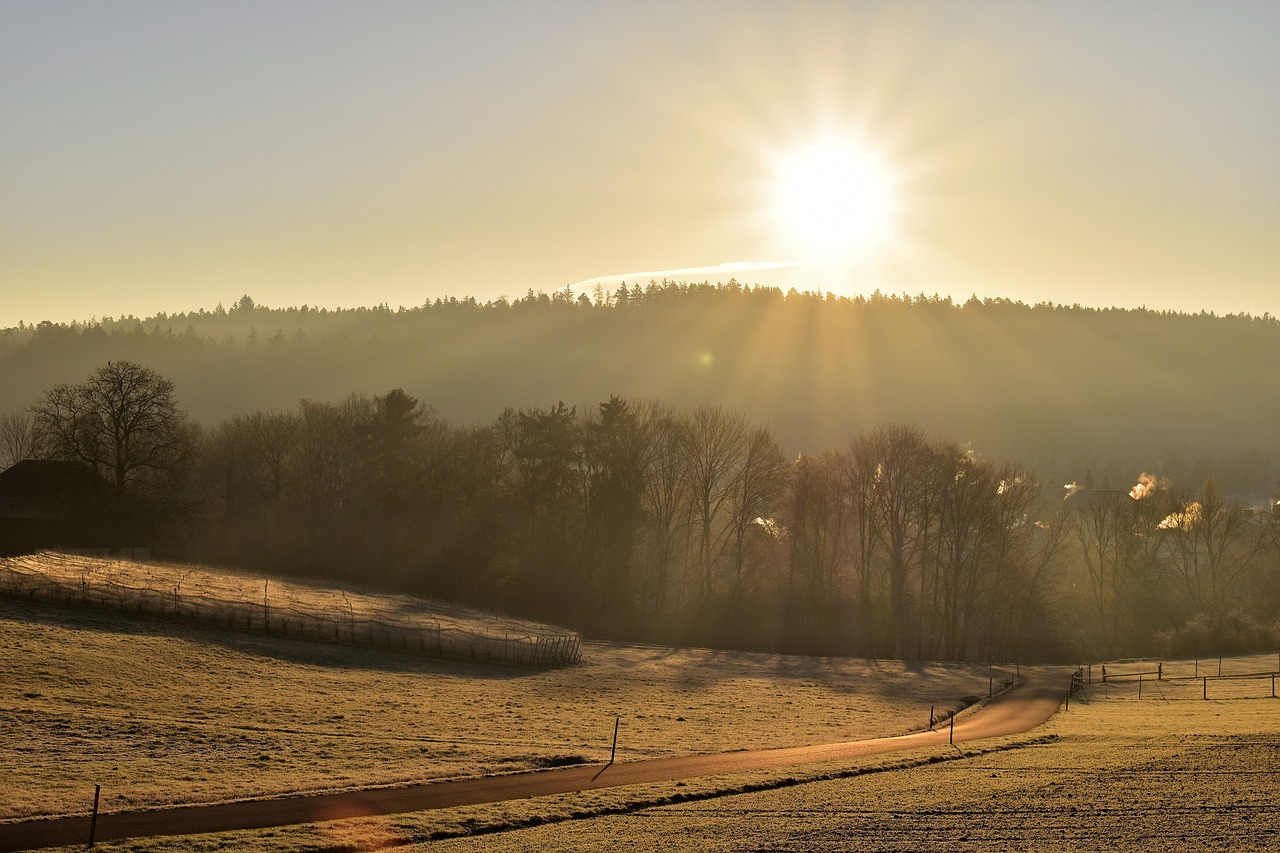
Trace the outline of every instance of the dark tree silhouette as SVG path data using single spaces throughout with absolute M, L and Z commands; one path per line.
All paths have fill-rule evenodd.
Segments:
M 194 450 L 193 432 L 184 413 L 176 405 L 173 383 L 153 370 L 129 361 L 116 361 L 97 370 L 84 382 L 77 385 L 58 384 L 30 410 L 34 418 L 35 443 L 39 453 L 47 458 L 75 460 L 90 464 L 121 493 L 142 491 L 147 485 L 157 485 L 177 474 Z
M 711 598 L 716 588 L 716 570 L 727 525 L 725 517 L 741 471 L 742 458 L 749 439 L 748 422 L 742 415 L 711 406 L 701 406 L 693 412 L 685 433 L 684 472 L 689 492 L 692 525 L 697 537 L 697 571 L 699 579 L 699 594 L 704 601 Z
M 1238 501 L 1225 499 L 1213 478 L 1205 480 L 1198 496 L 1185 498 L 1183 508 L 1168 515 L 1158 526 L 1173 576 L 1179 580 L 1187 598 L 1197 611 L 1218 617 L 1240 607 L 1241 602 L 1238 596 L 1240 584 L 1263 549 L 1262 525 L 1254 521 L 1252 513 Z
M 870 459 L 874 460 L 872 508 L 887 561 L 890 596 L 889 608 L 892 621 L 892 654 L 902 657 L 909 632 L 908 589 L 909 571 L 915 556 L 919 528 L 915 522 L 921 503 L 929 498 L 927 471 L 930 453 L 923 433 L 918 427 L 898 424 L 877 429 L 866 438 Z
M 586 541 L 589 565 L 594 566 L 602 610 L 630 625 L 634 619 L 634 580 L 632 576 L 633 552 L 643 519 L 644 463 L 646 438 L 639 416 L 629 402 L 612 395 L 609 400 L 599 405 L 599 417 L 585 425 L 585 456 L 588 469 L 586 523 Z

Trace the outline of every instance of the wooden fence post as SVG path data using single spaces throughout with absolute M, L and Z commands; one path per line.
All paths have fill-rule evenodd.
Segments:
M 616 755 L 616 750 L 618 735 L 618 730 L 620 722 L 620 716 L 615 716 L 615 727 L 611 752 L 610 764 L 614 763 Z
M 88 847 L 92 848 L 95 842 L 97 818 L 99 808 L 100 792 L 101 786 L 95 783 L 95 791 L 88 843 Z
M 929 719 L 929 730 L 933 732 L 934 726 L 934 717 L 935 705 L 931 705 Z M 1274 692 L 1274 676 L 1273 678 L 1273 694 Z
M 1201 678 L 1203 683 L 1202 692 L 1202 698 L 1207 700 L 1207 675 Z
M 954 741 L 954 722 L 955 712 L 953 711 L 951 715 L 950 721 L 949 740 L 949 744 L 953 745 Z

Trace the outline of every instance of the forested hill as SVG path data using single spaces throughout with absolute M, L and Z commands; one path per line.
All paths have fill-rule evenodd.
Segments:
M 592 406 L 613 396 L 660 399 L 676 406 L 715 402 L 766 425 L 789 452 L 815 452 L 844 446 L 851 434 L 889 422 L 915 423 L 932 434 L 967 443 L 985 457 L 1018 457 L 1050 484 L 1092 476 L 1126 488 L 1140 469 L 1155 470 L 1182 484 L 1195 485 L 1211 472 L 1230 494 L 1263 494 L 1275 488 L 1280 464 L 1280 321 L 1273 317 L 1199 315 L 971 299 L 964 304 L 924 297 L 840 298 L 741 286 L 661 283 L 621 290 L 603 299 L 532 293 L 516 301 L 439 300 L 414 309 L 269 309 L 242 298 L 230 310 L 6 329 L 0 336 L 0 414 L 25 409 L 57 382 L 78 382 L 109 360 L 126 359 L 146 365 L 175 380 L 180 406 L 208 426 L 240 411 L 291 409 L 301 397 L 326 400 L 403 388 L 455 424 L 488 423 L 506 407 Z

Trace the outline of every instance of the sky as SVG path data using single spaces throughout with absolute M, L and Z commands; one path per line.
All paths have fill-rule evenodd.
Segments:
M 229 306 L 245 293 L 266 306 L 418 305 L 445 295 L 486 300 L 572 286 L 579 293 L 654 279 L 737 281 L 849 294 L 885 291 L 1229 313 L 1280 313 L 1280 3 L 1269 0 L 969 0 L 965 2 L 822 2 L 539 0 L 214 0 L 0 0 L 0 327 Z M 821 139 L 869 151 L 893 194 L 874 242 L 820 252 L 782 225 L 776 201 L 786 162 Z

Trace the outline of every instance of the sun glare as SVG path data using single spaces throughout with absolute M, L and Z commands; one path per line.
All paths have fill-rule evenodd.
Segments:
M 870 150 L 853 140 L 829 138 L 791 151 L 779 158 L 776 168 L 773 213 L 783 238 L 797 250 L 826 257 L 861 254 L 892 235 L 895 213 L 895 189 L 892 175 L 887 166 Z

